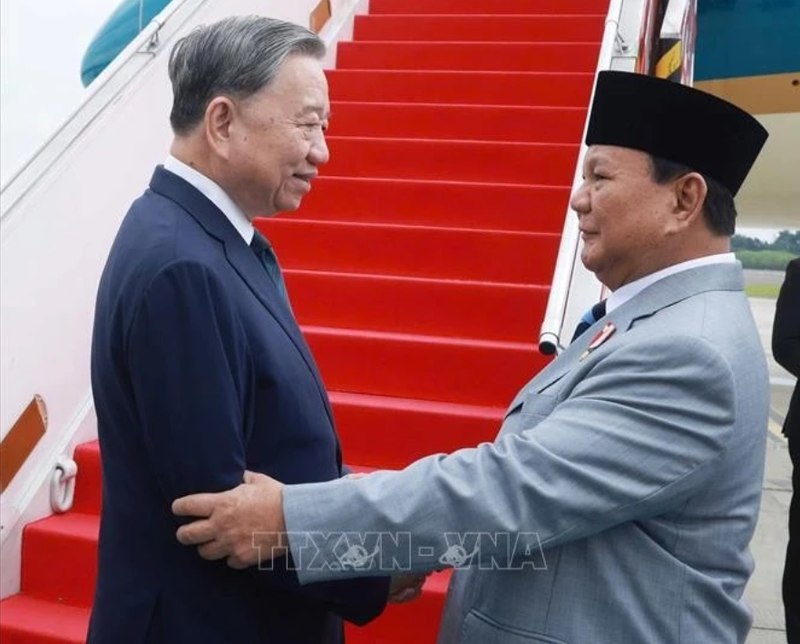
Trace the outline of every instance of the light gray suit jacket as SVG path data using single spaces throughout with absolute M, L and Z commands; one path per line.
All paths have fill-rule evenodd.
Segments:
M 534 642 L 581 644 L 723 644 L 744 642 L 752 616 L 741 595 L 754 566 L 748 547 L 755 527 L 761 495 L 769 395 L 765 358 L 743 289 L 742 269 L 738 263 L 694 268 L 658 281 L 600 321 L 522 389 L 511 404 L 496 441 L 453 453 L 423 458 L 399 473 L 379 472 L 359 480 L 295 486 L 284 489 L 284 511 L 291 548 L 302 583 L 358 574 L 379 574 L 391 561 L 418 572 L 442 567 L 441 561 L 469 564 L 453 575 L 439 639 L 440 644 L 526 644 Z M 587 355 L 583 355 L 595 334 L 610 321 L 617 331 Z M 364 548 L 352 550 L 357 535 L 331 539 L 336 532 L 361 533 Z M 395 541 L 377 536 L 394 532 Z

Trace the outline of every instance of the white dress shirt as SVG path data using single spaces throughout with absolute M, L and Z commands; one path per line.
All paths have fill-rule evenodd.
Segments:
M 707 256 L 679 263 L 645 276 L 621 287 L 609 295 L 606 301 L 606 315 L 634 297 L 644 289 L 654 283 L 666 277 L 683 271 L 702 266 L 714 264 L 732 263 L 736 261 L 735 254 L 731 252 Z
M 164 163 L 164 168 L 182 178 L 198 190 L 220 209 L 248 245 L 251 243 L 254 233 L 254 229 L 251 222 L 243 212 L 225 192 L 220 186 L 204 175 L 171 155 L 169 155 Z

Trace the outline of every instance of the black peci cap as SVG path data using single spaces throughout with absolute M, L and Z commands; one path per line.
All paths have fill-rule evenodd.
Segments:
M 586 139 L 586 145 L 608 145 L 636 149 L 691 168 L 718 181 L 729 189 L 733 196 L 737 193 L 768 137 L 767 131 L 754 117 L 730 103 L 705 92 L 667 80 L 628 72 L 604 71 L 599 73 Z

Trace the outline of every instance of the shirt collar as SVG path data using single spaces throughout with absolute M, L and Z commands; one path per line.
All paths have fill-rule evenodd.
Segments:
M 226 217 L 248 245 L 252 240 L 254 233 L 253 225 L 243 212 L 219 185 L 206 176 L 173 156 L 169 155 L 164 163 L 164 168 L 188 182 L 210 200 Z
M 690 260 L 673 265 L 638 279 L 621 287 L 609 295 L 606 302 L 606 315 L 634 297 L 648 286 L 668 276 L 694 268 L 714 264 L 734 263 L 736 259 L 734 253 L 728 253 L 716 254 Z

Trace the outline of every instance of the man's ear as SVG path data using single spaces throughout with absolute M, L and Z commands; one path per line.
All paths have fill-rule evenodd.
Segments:
M 675 221 L 681 228 L 693 224 L 702 214 L 703 208 L 708 190 L 707 185 L 702 175 L 696 172 L 691 172 L 681 176 L 675 180 L 674 186 L 675 194 Z
M 236 111 L 236 107 L 232 100 L 225 96 L 216 96 L 209 104 L 206 110 L 204 122 L 205 134 L 208 144 L 215 153 L 224 159 L 228 159 L 230 155 L 231 127 Z

